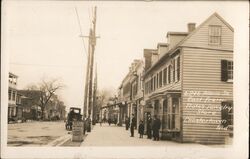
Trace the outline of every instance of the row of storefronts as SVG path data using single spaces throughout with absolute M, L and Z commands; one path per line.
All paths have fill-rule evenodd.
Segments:
M 165 43 L 158 43 L 156 49 L 143 49 L 144 60 L 134 60 L 132 63 L 128 73 L 121 83 L 118 91 L 119 115 L 119 121 L 124 122 L 126 116 L 130 117 L 134 114 L 138 124 L 141 119 L 147 126 L 147 115 L 156 116 L 161 120 L 161 129 L 160 131 L 161 139 L 170 139 L 179 142 L 192 142 L 208 144 L 225 144 L 227 137 L 233 133 L 233 41 L 234 29 L 219 15 L 216 12 L 197 27 L 192 23 L 188 23 L 187 32 L 168 32 L 166 36 L 167 38 Z

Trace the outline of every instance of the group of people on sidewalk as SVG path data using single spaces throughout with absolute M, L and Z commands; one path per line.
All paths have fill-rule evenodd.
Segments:
M 146 134 L 148 139 L 152 139 L 152 136 L 154 141 L 159 141 L 159 131 L 161 126 L 161 122 L 159 118 L 155 114 L 153 119 L 152 121 L 151 115 L 148 115 L 147 122 L 147 126 L 146 124 L 147 129 Z M 132 114 L 132 118 L 130 123 L 130 118 L 126 117 L 125 121 L 126 129 L 127 130 L 128 130 L 130 126 L 131 137 L 134 137 L 134 130 L 136 127 L 136 120 L 134 116 L 134 114 Z M 144 132 L 144 124 L 142 120 L 141 120 L 138 127 L 138 133 L 141 135 L 138 137 L 143 138 Z

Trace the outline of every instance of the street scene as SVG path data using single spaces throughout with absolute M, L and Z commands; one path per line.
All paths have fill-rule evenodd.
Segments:
M 199 15 L 192 13 L 193 6 L 187 4 L 180 6 L 170 3 L 158 2 L 151 6 L 149 2 L 140 2 L 136 3 L 122 2 L 112 5 L 110 3 L 88 2 L 32 2 L 17 3 L 15 1 L 6 3 L 5 16 L 8 23 L 5 28 L 7 37 L 5 51 L 9 58 L 6 63 L 8 69 L 2 77 L 8 77 L 6 103 L 1 115 L 4 125 L 3 129 L 7 133 L 6 148 L 39 147 L 81 148 L 96 147 L 140 147 L 144 146 L 165 147 L 175 147 L 189 149 L 231 148 L 235 141 L 235 108 L 239 106 L 235 104 L 234 84 L 235 80 L 235 43 L 235 28 L 239 27 L 237 16 L 232 16 L 229 4 L 223 5 L 212 4 L 211 6 L 197 4 L 196 8 Z

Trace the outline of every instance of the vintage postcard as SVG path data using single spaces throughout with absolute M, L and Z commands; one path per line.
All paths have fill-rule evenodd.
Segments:
M 1 57 L 1 158 L 145 158 L 159 158 L 174 159 L 178 158 L 201 159 L 235 158 L 244 159 L 248 157 L 249 79 L 249 10 L 247 1 L 71 1 L 57 0 L 31 1 L 3 0 L 2 4 Z

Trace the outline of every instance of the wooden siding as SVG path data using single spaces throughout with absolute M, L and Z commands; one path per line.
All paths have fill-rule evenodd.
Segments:
M 233 32 L 229 29 L 227 25 L 220 20 L 217 16 L 214 16 L 207 21 L 189 38 L 181 45 L 183 46 L 194 47 L 209 48 L 214 49 L 229 50 L 233 50 Z M 209 25 L 217 25 L 221 26 L 221 45 L 209 45 Z
M 221 81 L 221 60 L 224 59 L 229 60 L 233 60 L 233 51 L 226 51 L 206 49 L 182 48 L 183 58 L 182 95 L 182 109 L 181 107 L 182 115 L 182 142 L 193 142 L 209 144 L 221 144 L 225 143 L 225 136 L 227 135 L 227 131 L 222 129 L 218 129 L 220 124 L 221 123 L 217 123 L 221 120 L 221 102 L 226 101 L 233 100 L 233 84 L 228 82 Z M 200 119 L 198 121 L 195 119 Z
M 180 80 L 176 82 L 167 83 L 165 86 L 163 83 L 163 86 L 150 93 L 146 94 L 144 94 L 144 99 L 147 100 L 150 98 L 148 97 L 154 93 L 158 93 L 165 92 L 168 90 L 181 90 L 182 85 L 181 81 L 182 77 L 182 61 L 183 59 L 181 53 L 177 55 L 178 56 L 180 56 Z M 171 62 L 171 60 L 172 58 L 167 60 L 166 60 L 162 62 L 161 66 L 154 70 L 149 74 L 146 76 L 144 80 L 147 81 L 151 78 L 152 75 L 156 75 L 158 71 L 159 73 L 161 69 L 162 70 L 168 66 Z M 173 73 L 171 70 L 171 77 L 173 80 L 172 76 L 173 78 Z M 167 81 L 168 79 L 168 72 L 167 74 Z M 177 57 L 176 56 L 174 57 L 173 58 Z

